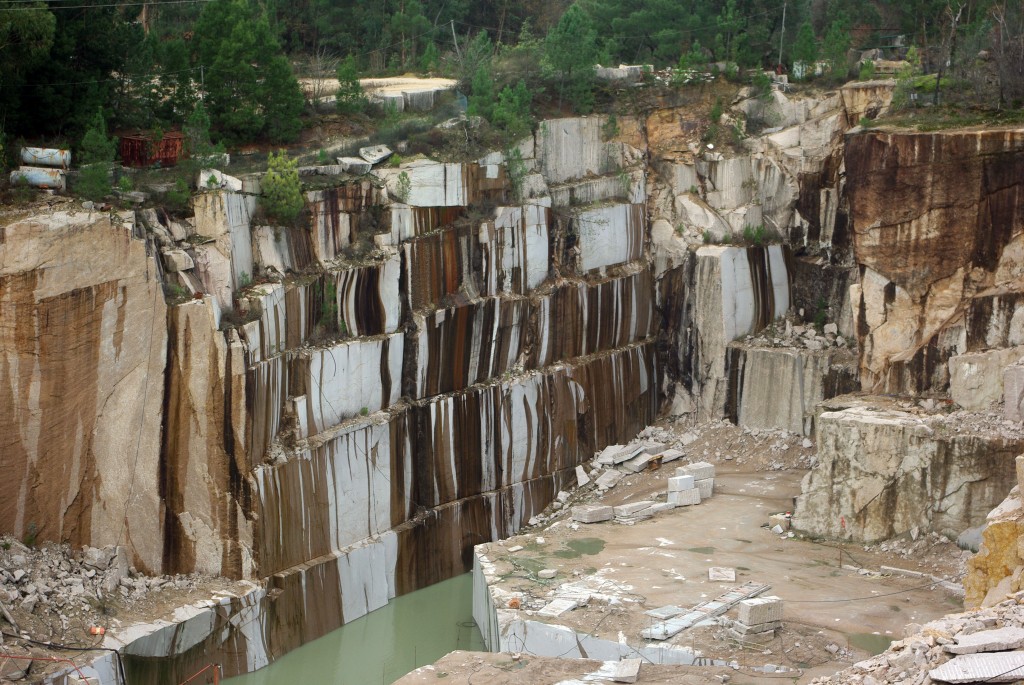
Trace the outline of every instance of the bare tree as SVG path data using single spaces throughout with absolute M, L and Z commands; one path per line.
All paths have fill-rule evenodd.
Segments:
M 1014 103 L 1024 99 L 1024 11 L 1017 0 L 1001 0 L 993 5 L 990 12 L 993 21 L 992 38 L 993 58 L 996 64 L 999 94 L 999 107 L 1004 106 L 1007 102 Z
M 957 41 L 957 30 L 965 5 L 961 3 L 957 3 L 955 14 L 952 0 L 947 1 L 946 14 L 949 19 L 949 32 L 942 42 L 943 49 L 936 76 L 933 104 L 938 105 L 940 95 L 942 78 L 946 70 L 952 63 L 954 59 Z
M 333 95 L 336 88 L 333 83 L 339 62 L 338 58 L 325 47 L 318 46 L 311 57 L 310 65 L 311 73 L 311 85 L 308 92 L 311 104 L 315 109 L 320 101 L 329 95 Z

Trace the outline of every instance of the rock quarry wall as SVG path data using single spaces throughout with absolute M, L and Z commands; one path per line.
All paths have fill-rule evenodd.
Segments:
M 728 116 L 773 126 L 732 145 L 705 145 L 698 109 L 666 106 L 642 117 L 550 119 L 519 144 L 514 166 L 499 152 L 464 164 L 417 160 L 357 177 L 332 172 L 306 185 L 306 222 L 297 228 L 256 224 L 259 178 L 250 176 L 197 194 L 188 218 L 141 209 L 136 215 L 54 211 L 9 220 L 0 235 L 0 458 L 9 475 L 0 486 L 0 526 L 18 536 L 90 545 L 126 544 L 136 567 L 151 572 L 200 572 L 256 580 L 261 590 L 229 611 L 246 617 L 171 654 L 167 671 L 182 675 L 218 651 L 250 655 L 226 661 L 237 672 L 253 668 L 411 591 L 469 569 L 475 544 L 513 534 L 575 480 L 575 467 L 609 444 L 625 442 L 662 413 L 717 418 L 816 437 L 820 454 L 797 505 L 797 522 L 817 535 L 874 540 L 919 528 L 954 533 L 976 524 L 1002 499 L 1023 441 L 1017 429 L 996 430 L 987 417 L 1001 402 L 1020 423 L 1024 315 L 1019 315 L 1024 135 L 1019 131 L 915 133 L 850 128 L 886 109 L 892 84 L 872 81 L 817 98 L 740 99 Z M 859 386 L 866 391 L 932 394 L 978 414 L 973 432 L 950 431 L 941 400 L 926 417 L 902 404 L 884 406 L 844 399 L 821 410 L 820 404 Z

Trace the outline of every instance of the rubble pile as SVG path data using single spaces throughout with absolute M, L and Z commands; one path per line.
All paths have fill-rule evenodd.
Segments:
M 166 590 L 195 591 L 202 580 L 196 575 L 146 577 L 131 566 L 124 546 L 109 546 L 102 548 L 85 547 L 76 551 L 65 545 L 47 544 L 39 548 L 31 547 L 9 537 L 0 538 L 0 605 L 6 608 L 21 634 L 30 638 L 60 641 L 67 638 L 81 639 L 94 626 L 106 626 L 120 621 L 112 617 L 128 614 L 133 606 L 155 598 L 153 594 Z M 15 627 L 9 626 L 0 611 L 0 624 L 4 632 L 11 634 Z
M 848 684 L 857 685 L 881 685 L 885 683 L 912 683 L 916 685 L 929 685 L 934 682 L 1013 682 L 1024 678 L 1024 664 L 1019 649 L 1024 646 L 1024 591 L 1009 596 L 994 607 L 949 615 L 923 625 L 909 624 L 906 639 L 894 642 L 886 652 L 830 676 L 811 681 L 818 685 Z
M 828 323 L 817 326 L 812 323 L 795 323 L 791 318 L 773 323 L 755 335 L 748 335 L 743 339 L 745 344 L 756 347 L 787 348 L 803 348 L 814 351 L 826 349 L 830 347 L 847 348 L 856 346 L 856 341 L 850 340 L 839 334 L 838 324 Z

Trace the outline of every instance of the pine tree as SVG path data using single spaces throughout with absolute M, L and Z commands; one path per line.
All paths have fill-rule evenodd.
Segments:
M 467 112 L 469 116 L 479 116 L 491 121 L 495 98 L 494 93 L 494 85 L 490 70 L 489 63 L 480 63 L 473 78 Z
M 367 100 L 359 80 L 359 76 L 355 58 L 350 55 L 338 64 L 337 73 L 337 78 L 339 82 L 339 87 L 336 98 L 338 110 L 343 113 L 351 114 L 363 111 L 367 103 Z
M 835 20 L 830 24 L 823 43 L 822 56 L 831 64 L 831 73 L 830 80 L 835 82 L 845 80 L 848 74 L 849 66 L 847 54 L 851 44 L 851 36 L 845 17 Z
M 806 77 L 813 75 L 815 64 L 818 58 L 818 48 L 812 25 L 807 20 L 799 26 L 795 42 L 793 46 L 792 55 L 794 62 L 803 62 L 804 66 Z
M 577 4 L 572 4 L 564 14 L 556 26 L 548 33 L 545 43 L 545 60 L 548 66 L 559 77 L 559 103 L 565 93 L 576 112 L 589 113 L 593 106 L 594 68 L 599 53 L 596 30 L 589 17 Z
M 512 138 L 517 139 L 527 134 L 532 126 L 530 110 L 532 96 L 524 81 L 520 80 L 514 88 L 506 86 L 498 96 L 498 101 L 493 108 L 492 123 L 507 132 Z
M 261 205 L 265 214 L 271 219 L 283 224 L 290 224 L 301 213 L 304 204 L 296 159 L 289 159 L 284 150 L 276 154 L 272 153 L 268 156 L 268 168 L 261 181 L 262 198 Z
M 77 188 L 80 194 L 90 200 L 100 200 L 111 193 L 110 173 L 115 154 L 115 145 L 113 140 L 107 137 L 106 122 L 101 109 L 96 112 L 82 140 L 79 151 L 81 166 Z

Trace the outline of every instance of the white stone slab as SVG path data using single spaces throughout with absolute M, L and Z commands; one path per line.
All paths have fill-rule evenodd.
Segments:
M 683 476 L 676 476 L 668 479 L 668 492 L 679 492 L 693 489 L 695 486 L 695 480 L 692 475 L 685 475 Z
M 576 608 L 578 603 L 574 600 L 559 598 L 552 601 L 539 610 L 536 615 L 547 617 L 556 618 Z
M 616 517 L 623 516 L 630 516 L 641 512 L 649 508 L 655 504 L 653 501 L 639 501 L 632 503 L 626 504 L 614 507 L 613 511 Z
M 711 478 L 715 477 L 715 466 L 706 462 L 698 462 L 676 468 L 676 475 L 692 475 L 695 480 L 699 480 Z
M 611 470 L 607 470 L 598 477 L 595 482 L 598 488 L 607 489 L 613 488 L 625 475 L 621 472 L 613 469 Z
M 934 680 L 955 684 L 959 683 L 982 682 L 990 683 L 1011 682 L 1024 679 L 1024 652 L 1018 652 L 983 654 L 972 654 L 960 655 L 939 667 L 929 671 L 929 676 Z
M 661 452 L 662 462 L 663 464 L 671 462 L 680 458 L 685 455 L 681 450 L 675 449 L 668 449 Z
M 736 578 L 736 572 L 734 568 L 724 567 L 710 567 L 708 573 L 709 580 L 714 581 L 735 582 Z
M 577 486 L 581 487 L 585 486 L 590 483 L 590 479 L 585 469 L 582 465 L 578 465 L 575 470 L 576 475 L 577 479 Z
M 944 646 L 946 651 L 955 654 L 967 654 L 1013 650 L 1024 647 L 1024 628 L 1014 627 L 1004 627 L 999 629 L 983 631 L 956 637 L 956 644 Z
M 685 609 L 672 605 L 668 605 L 666 606 L 657 608 L 643 612 L 647 615 L 662 620 L 666 620 L 674 617 L 680 614 L 684 613 Z

